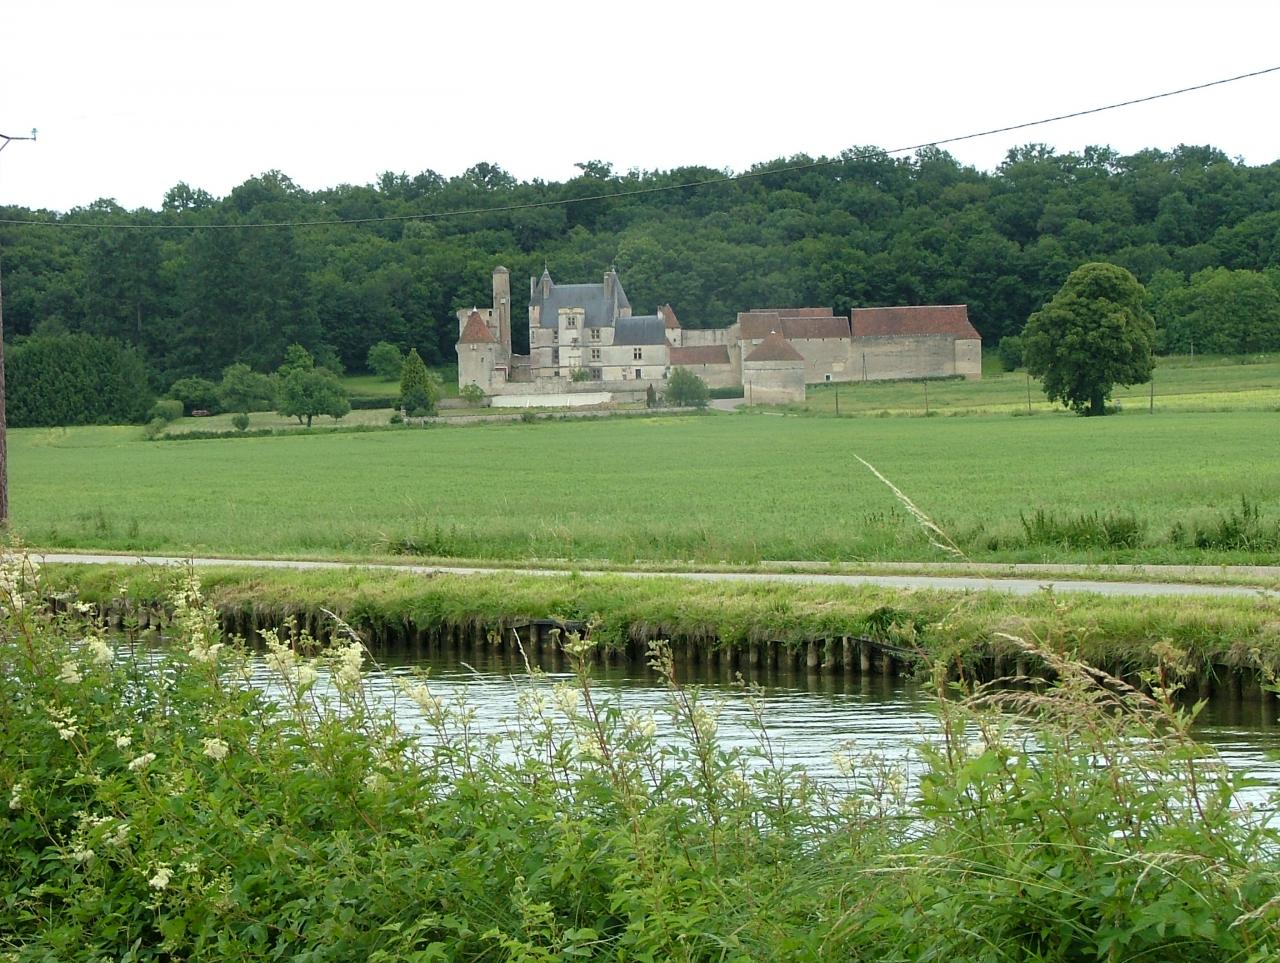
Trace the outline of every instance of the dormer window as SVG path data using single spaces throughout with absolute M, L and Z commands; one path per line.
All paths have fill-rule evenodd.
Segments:
M 591 338 L 594 342 L 600 340 L 600 328 L 590 328 Z
M 571 316 L 566 319 L 566 326 L 569 328 L 577 328 L 577 319 Z

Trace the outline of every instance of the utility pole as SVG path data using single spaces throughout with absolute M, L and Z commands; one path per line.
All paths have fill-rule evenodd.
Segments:
M 5 403 L 5 387 L 2 264 L 0 264 L 0 529 L 7 529 L 9 521 L 9 510 L 7 464 L 7 419 Z M 17 137 L 0 134 L 0 152 L 13 141 L 35 141 L 37 132 L 34 127 L 28 137 Z

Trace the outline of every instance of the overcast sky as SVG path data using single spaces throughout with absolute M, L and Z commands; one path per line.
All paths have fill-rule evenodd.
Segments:
M 651 0 L 647 3 L 364 0 L 354 3 L 221 0 L 2 0 L 0 12 L 0 134 L 19 135 L 39 127 L 37 143 L 13 143 L 0 154 L 0 202 L 64 210 L 109 197 L 130 208 L 159 206 L 167 190 L 181 180 L 220 197 L 255 173 L 279 168 L 307 189 L 373 181 L 381 171 L 459 173 L 479 161 L 495 162 L 520 179 L 562 180 L 577 174 L 573 163 L 600 158 L 621 171 L 696 164 L 736 170 L 782 155 L 830 154 L 857 144 L 896 148 L 1184 87 L 1280 64 L 1280 4 L 1274 0 L 1055 2 L 877 2 L 796 0 L 774 3 Z M 963 162 L 990 170 L 1012 145 L 1040 140 L 1065 151 L 1106 143 L 1120 151 L 1210 143 L 1255 165 L 1280 159 L 1280 72 L 1205 91 L 947 148 Z

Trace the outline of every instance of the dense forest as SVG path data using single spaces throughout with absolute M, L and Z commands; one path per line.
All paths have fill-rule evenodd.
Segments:
M 250 179 L 219 199 L 181 182 L 166 193 L 161 209 L 128 211 L 108 199 L 63 213 L 0 206 L 6 338 L 69 332 L 113 337 L 141 353 L 157 389 L 184 375 L 214 376 L 236 361 L 264 371 L 275 367 L 295 341 L 322 355 L 330 345 L 349 370 L 363 369 L 368 348 L 380 340 L 418 349 L 430 365 L 453 361 L 457 308 L 488 303 L 490 271 L 499 262 L 511 268 L 519 311 L 523 280 L 548 265 L 558 281 L 594 281 L 615 264 L 638 312 L 670 301 L 687 327 L 723 326 L 752 306 L 822 304 L 844 313 L 852 306 L 964 302 L 988 345 L 1016 332 L 1079 264 L 1096 260 L 1120 263 L 1147 285 L 1166 350 L 1237 351 L 1280 349 L 1280 162 L 1250 167 L 1206 145 L 1122 156 L 1104 147 L 1064 154 L 1031 144 L 1011 151 L 996 172 L 979 172 L 937 148 L 898 158 L 872 148 L 853 148 L 834 158 L 794 157 L 761 164 L 734 180 L 704 167 L 620 174 L 603 162 L 582 162 L 580 175 L 563 183 L 518 182 L 499 167 L 483 162 L 456 177 L 385 173 L 373 184 L 307 192 L 276 170 Z

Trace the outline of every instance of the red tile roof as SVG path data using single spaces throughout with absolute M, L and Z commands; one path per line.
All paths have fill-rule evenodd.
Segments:
M 727 347 L 723 345 L 703 345 L 705 346 L 674 347 L 670 348 L 670 364 L 674 366 L 701 364 L 730 364 L 730 359 Z
M 473 311 L 470 315 L 459 339 L 458 344 L 473 343 L 496 343 L 494 336 L 478 312 Z
M 779 330 L 788 340 L 811 339 L 850 338 L 849 322 L 846 318 L 814 313 L 786 314 L 782 312 L 814 312 L 827 309 L 777 309 L 779 310 L 743 312 L 738 315 L 740 338 L 747 340 L 764 339 L 772 330 Z
M 943 335 L 961 339 L 980 340 L 980 335 L 968 320 L 967 305 L 929 305 L 919 306 L 856 308 L 851 311 L 853 337 L 872 337 L 930 335 Z
M 659 315 L 663 317 L 665 326 L 667 329 L 679 328 L 680 324 L 676 315 L 670 303 L 664 305 L 658 310 Z
M 777 314 L 780 318 L 827 317 L 833 316 L 833 309 L 826 307 L 793 307 L 789 308 L 780 307 L 776 308 L 753 308 L 751 313 L 768 313 Z
M 785 340 L 781 332 L 773 331 L 748 355 L 743 360 L 747 362 L 770 361 L 794 361 L 803 362 L 804 358 L 796 349 Z

